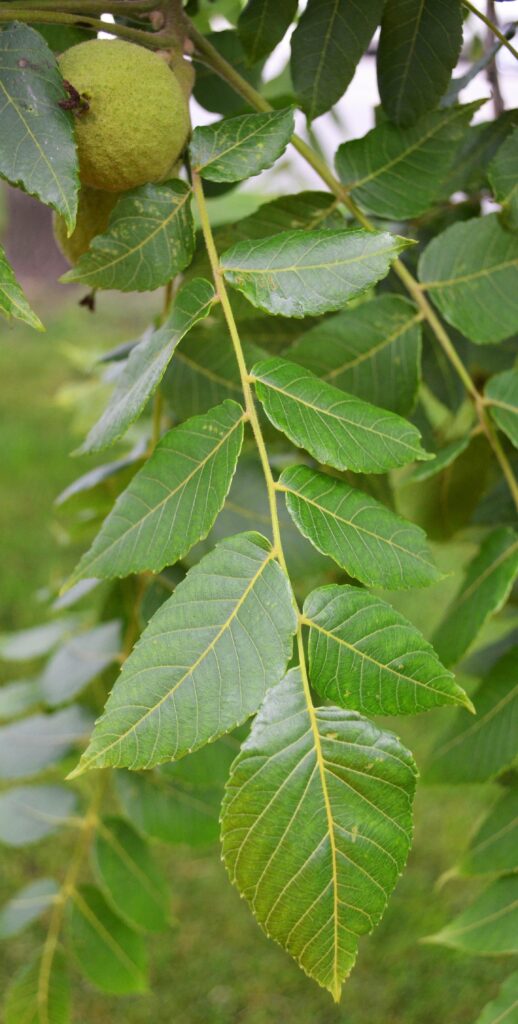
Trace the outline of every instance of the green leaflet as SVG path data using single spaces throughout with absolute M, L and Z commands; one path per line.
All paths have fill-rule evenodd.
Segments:
M 383 7 L 383 0 L 369 0 L 368 5 L 359 0 L 310 0 L 300 19 L 291 41 L 291 71 L 294 85 L 300 104 L 311 121 L 328 110 L 341 98 L 353 77 L 356 67 L 367 47 L 380 21 Z
M 219 325 L 211 325 L 206 329 L 194 330 L 176 350 L 174 359 L 165 376 L 161 389 L 176 416 L 182 419 L 205 412 L 226 399 L 242 402 L 242 390 L 237 363 L 231 343 Z M 248 366 L 265 354 L 256 345 L 245 343 L 243 347 Z
M 48 878 L 43 878 L 30 883 L 23 888 L 0 909 L 0 940 L 16 935 L 41 916 L 54 902 L 59 888 L 55 880 Z
M 518 829 L 518 791 L 514 788 L 505 789 L 473 837 L 459 865 L 459 872 L 464 875 L 473 875 L 503 873 L 514 871 L 518 868 L 518 849 L 517 845 Z
M 392 0 L 387 0 L 384 9 L 378 55 L 378 85 L 383 107 L 389 118 L 397 124 L 411 124 L 427 111 L 433 108 L 447 89 L 451 72 L 457 62 L 462 42 L 462 8 L 459 0 Z
M 483 542 L 478 553 L 467 568 L 465 579 L 457 596 L 447 611 L 444 619 L 434 635 L 433 642 L 442 660 L 448 665 L 456 664 L 469 648 L 486 620 L 502 608 L 506 601 L 518 570 L 518 535 L 510 528 L 502 527 L 490 533 Z
M 477 1020 L 476 1024 L 509 1024 L 516 1024 L 516 1016 L 518 1009 L 518 972 L 513 972 L 503 984 L 494 1000 L 487 1004 Z
M 190 264 L 194 250 L 194 226 L 190 204 L 192 191 L 182 180 L 172 180 L 164 185 L 148 184 L 123 193 L 111 213 L 107 233 L 94 237 L 89 250 L 81 256 L 75 267 L 64 274 L 60 280 L 64 282 L 80 282 L 93 288 L 116 289 L 125 292 L 153 290 L 165 284 Z
M 518 320 L 518 299 L 515 285 L 518 268 L 518 236 L 502 228 L 497 213 L 453 225 L 436 237 L 426 248 L 419 261 L 419 279 L 446 320 L 474 342 L 481 344 L 494 344 L 515 333 Z
M 145 464 L 118 498 L 89 550 L 83 557 L 68 583 L 69 587 L 82 578 L 104 578 L 121 577 L 143 570 L 160 571 L 165 565 L 171 565 L 188 552 L 192 546 L 209 532 L 228 492 L 242 445 L 244 413 L 237 403 L 227 401 L 206 413 L 186 421 L 170 431 L 163 437 Z
M 381 473 L 414 460 L 426 460 L 434 457 L 422 449 L 420 434 L 416 427 L 392 413 L 376 407 L 343 392 L 317 377 L 307 370 L 282 358 L 276 357 L 256 363 L 251 372 L 257 394 L 270 421 L 299 447 L 306 449 L 319 462 L 339 469 L 367 473 Z
M 58 830 L 74 816 L 77 810 L 77 799 L 73 789 L 58 785 L 17 786 L 0 794 L 0 842 L 15 848 L 37 842 L 42 838 Z
M 238 31 L 240 40 L 252 64 L 268 55 L 282 39 L 297 12 L 297 0 L 285 0 L 281 3 L 276 0 L 248 0 L 246 6 L 239 16 L 238 23 Z
M 35 313 L 31 309 L 23 292 L 5 255 L 4 249 L 0 245 L 0 310 L 8 320 L 14 318 L 33 327 L 38 330 L 44 331 L 43 325 Z
M 253 176 L 273 165 L 286 148 L 294 131 L 294 113 L 292 108 L 268 113 L 249 114 L 218 122 L 214 125 L 198 127 L 194 130 L 190 146 L 191 166 L 205 179 L 218 182 L 237 182 Z
M 403 415 L 408 414 L 414 406 L 421 373 L 421 336 L 420 317 L 413 305 L 402 297 L 395 295 L 383 295 L 346 310 L 317 324 L 301 336 L 285 353 L 293 362 L 300 363 L 327 382 L 374 404 Z
M 70 700 L 119 657 L 122 645 L 121 626 L 119 619 L 109 622 L 103 622 L 91 629 L 79 634 L 65 642 L 51 658 L 46 665 L 39 679 L 39 684 L 42 697 L 45 703 L 53 707 Z
M 500 429 L 506 434 L 516 448 L 518 445 L 518 369 L 511 369 L 495 375 L 488 382 L 485 389 L 485 397 L 488 403 L 492 418 Z
M 65 218 L 69 232 L 73 230 L 77 213 L 78 169 L 72 115 L 58 105 L 67 96 L 54 55 L 41 35 L 29 26 L 14 22 L 0 33 L 0 137 L 9 142 L 0 148 L 0 176 L 51 206 Z M 31 326 L 38 326 L 39 322 L 35 316 Z M 23 315 L 27 323 L 32 321 Z
M 0 686 L 0 720 L 7 720 L 14 718 L 37 705 L 41 702 L 41 695 L 39 687 L 39 683 L 37 679 L 18 679 L 11 683 L 6 683 Z
M 8 661 L 21 662 L 38 658 L 49 653 L 56 645 L 77 627 L 78 616 L 68 616 L 33 627 L 12 632 L 0 634 L 0 659 Z
M 504 220 L 507 227 L 514 229 L 518 228 L 518 129 L 515 129 L 499 148 L 489 167 L 488 176 L 495 198 L 503 205 Z
M 480 100 L 465 106 L 454 106 L 426 114 L 410 127 L 402 128 L 389 122 L 383 122 L 362 138 L 341 144 L 336 155 L 336 167 L 341 181 L 348 187 L 354 200 L 364 209 L 380 217 L 402 220 L 420 216 L 440 197 L 443 180 L 455 157 L 456 144 L 461 140 L 473 115 L 480 106 Z
M 28 717 L 0 727 L 0 778 L 5 779 L 20 778 L 32 775 L 57 762 L 76 744 L 88 734 L 92 724 L 92 716 L 86 709 L 76 705 L 71 706 L 51 714 L 34 714 Z
M 405 589 L 428 585 L 439 580 L 441 575 L 434 565 L 422 530 L 401 518 L 370 496 L 347 485 L 343 482 L 303 466 L 292 466 L 283 471 L 279 481 L 279 489 L 285 492 L 288 511 L 303 534 L 317 549 L 331 557 L 350 574 L 368 585 L 384 587 L 388 589 Z
M 391 262 L 412 242 L 386 233 L 361 230 L 299 230 L 285 232 L 259 240 L 239 242 L 224 253 L 220 261 L 226 280 L 244 295 L 255 306 L 274 315 L 301 317 L 329 312 L 340 308 L 350 299 L 374 284 L 388 273 Z
M 169 924 L 169 887 L 165 878 L 155 862 L 149 846 L 129 824 L 120 818 L 111 817 L 101 819 L 97 829 L 93 851 L 94 866 L 98 881 L 114 910 L 130 925 L 140 930 L 157 931 L 164 929 Z
M 304 603 L 304 624 L 310 628 L 309 640 L 310 678 L 313 686 L 322 697 L 344 708 L 354 708 L 363 713 L 389 715 L 411 714 L 442 705 L 461 704 L 472 710 L 471 703 L 450 672 L 443 668 L 431 646 L 413 625 L 389 605 L 366 591 L 357 587 L 330 585 L 312 592 Z
M 65 958 L 59 949 L 55 951 L 45 984 L 41 983 L 41 956 L 39 955 L 15 976 L 6 994 L 5 1013 L 5 1024 L 69 1024 L 71 1008 L 70 985 Z
M 489 673 L 473 696 L 476 718 L 468 720 L 465 715 L 457 715 L 449 729 L 440 737 L 431 754 L 425 772 L 425 780 L 434 783 L 473 783 L 486 782 L 514 764 L 517 755 L 516 724 L 518 709 L 518 647 L 514 647 L 503 656 Z
M 355 962 L 359 936 L 371 931 L 378 922 L 408 855 L 412 832 L 412 802 L 417 771 L 410 754 L 391 733 L 383 732 L 354 712 L 325 707 L 314 709 L 307 703 L 299 668 L 293 670 L 269 693 L 231 770 L 222 811 L 223 856 L 230 877 L 251 907 L 265 932 L 281 944 L 308 974 L 339 999 L 342 984 Z
M 164 324 L 132 349 L 106 409 L 98 422 L 93 426 L 79 452 L 83 453 L 101 450 L 121 437 L 142 411 L 159 384 L 178 344 L 196 323 L 209 314 L 214 298 L 213 285 L 202 279 L 196 278 L 182 287 L 175 298 L 171 309 Z
M 449 946 L 470 954 L 491 955 L 516 954 L 518 950 L 518 874 L 499 879 L 481 893 L 475 901 L 462 913 L 437 933 L 427 938 L 428 942 Z
M 258 534 L 246 533 L 223 541 L 191 570 L 151 620 L 124 666 L 92 735 L 91 741 L 74 775 L 89 768 L 106 766 L 144 768 L 179 758 L 230 731 L 256 711 L 267 689 L 282 677 L 291 653 L 296 617 L 288 581 L 275 559 L 270 544 Z
M 147 991 L 147 954 L 143 938 L 126 925 L 112 910 L 98 889 L 90 885 L 84 885 L 74 890 L 69 908 L 68 923 L 69 938 L 73 952 L 82 971 L 91 982 L 105 992 L 116 994 L 127 994 Z
M 414 483 L 423 481 L 431 478 L 442 472 L 454 463 L 459 456 L 467 449 L 470 443 L 470 438 L 468 436 L 452 442 L 436 452 L 435 457 L 432 462 L 426 465 L 416 467 L 408 478 L 408 482 Z

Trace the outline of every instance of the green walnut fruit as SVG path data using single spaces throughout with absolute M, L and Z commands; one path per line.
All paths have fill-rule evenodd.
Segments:
M 59 214 L 54 214 L 54 234 L 58 245 L 64 256 L 72 265 L 76 264 L 80 256 L 88 250 L 91 241 L 96 235 L 104 233 L 107 228 L 110 214 L 119 197 L 117 193 L 98 190 L 83 186 L 79 193 L 78 209 L 75 228 L 71 236 L 67 238 L 67 227 L 64 218 Z
M 74 46 L 62 54 L 59 60 L 60 69 L 64 79 L 71 84 L 88 104 L 88 108 L 76 111 L 75 124 L 81 182 L 91 187 L 112 192 L 121 192 L 146 183 L 164 180 L 184 147 L 189 129 L 188 105 L 182 88 L 166 61 L 143 47 L 128 42 L 94 39 Z

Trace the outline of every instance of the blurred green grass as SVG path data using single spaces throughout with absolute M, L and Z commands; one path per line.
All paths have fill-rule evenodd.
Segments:
M 335 1007 L 327 994 L 314 987 L 280 949 L 266 939 L 227 880 L 217 848 L 194 852 L 183 848 L 156 847 L 170 880 L 175 924 L 168 934 L 150 938 L 151 995 L 116 1001 L 94 991 L 75 974 L 75 1024 L 266 1024 L 296 1021 L 301 1024 L 468 1024 L 475 1021 L 483 1004 L 493 996 L 509 969 L 505 961 L 469 958 L 438 947 L 419 945 L 419 938 L 434 931 L 463 906 L 474 891 L 473 883 L 451 882 L 438 892 L 434 887 L 438 877 L 451 866 L 477 820 L 494 796 L 489 788 L 429 789 L 419 788 L 416 810 L 416 837 L 408 868 L 399 884 L 382 923 L 373 936 L 361 942 L 358 964 L 345 988 L 341 1006 Z M 68 412 L 52 404 L 55 391 L 74 375 L 63 356 L 63 347 L 72 344 L 91 354 L 136 336 L 159 299 L 131 300 L 103 296 L 94 317 L 76 306 L 73 290 L 60 307 L 43 311 L 48 333 L 39 336 L 20 327 L 4 331 L 0 351 L 0 413 L 2 457 L 0 461 L 0 578 L 1 630 L 35 624 L 43 615 L 37 595 L 72 565 L 76 553 L 59 545 L 60 536 L 52 521 L 52 502 L 57 493 L 90 464 L 85 460 L 75 464 L 68 456 L 76 441 L 70 435 Z M 1 900 L 30 878 L 46 872 L 62 875 L 69 843 L 60 836 L 21 853 L 0 850 Z M 39 925 L 3 948 L 0 960 L 0 991 L 4 990 L 15 969 L 30 956 L 43 933 Z M 403 736 L 419 757 L 450 712 L 440 711 L 404 724 Z M 2 678 L 8 679 L 7 666 L 2 666 Z

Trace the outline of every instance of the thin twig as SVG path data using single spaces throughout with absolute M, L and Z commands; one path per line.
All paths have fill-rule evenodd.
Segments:
M 469 0 L 462 0 L 463 5 L 473 14 L 481 20 L 492 33 L 511 53 L 518 61 L 518 51 L 514 48 L 509 40 L 492 21 Z

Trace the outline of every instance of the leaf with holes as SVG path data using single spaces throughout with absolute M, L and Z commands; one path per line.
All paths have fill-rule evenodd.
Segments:
M 8 320 L 13 318 L 41 331 L 45 330 L 42 323 L 30 307 L 23 291 L 17 281 L 13 271 L 5 255 L 4 249 L 0 245 L 0 310 Z
M 213 125 L 197 127 L 194 131 L 190 147 L 191 167 L 207 180 L 219 182 L 237 182 L 251 177 L 272 166 L 285 150 L 294 131 L 294 113 L 292 108 L 268 113 L 249 114 L 221 121 Z
M 166 880 L 159 869 L 147 844 L 130 824 L 119 818 L 102 818 L 98 825 L 93 852 L 94 866 L 98 881 L 113 909 L 133 927 L 150 931 L 161 931 L 169 922 L 169 890 Z
M 75 889 L 68 908 L 68 934 L 73 953 L 82 971 L 91 982 L 103 991 L 114 994 L 138 993 L 147 991 L 147 954 L 143 937 L 135 932 L 113 912 L 99 889 L 90 885 L 82 885 Z
M 371 931 L 379 921 L 407 857 L 412 835 L 412 802 L 417 772 L 410 754 L 391 733 L 383 732 L 354 712 L 331 707 L 313 709 L 308 702 L 299 669 L 294 669 L 269 693 L 231 770 L 222 811 L 223 856 L 230 877 L 251 907 L 263 929 L 293 956 L 305 972 L 339 999 L 342 983 L 355 962 L 359 937 Z
M 485 388 L 485 396 L 493 419 L 497 425 L 508 437 L 514 446 L 518 448 L 518 369 L 510 369 L 491 377 Z

